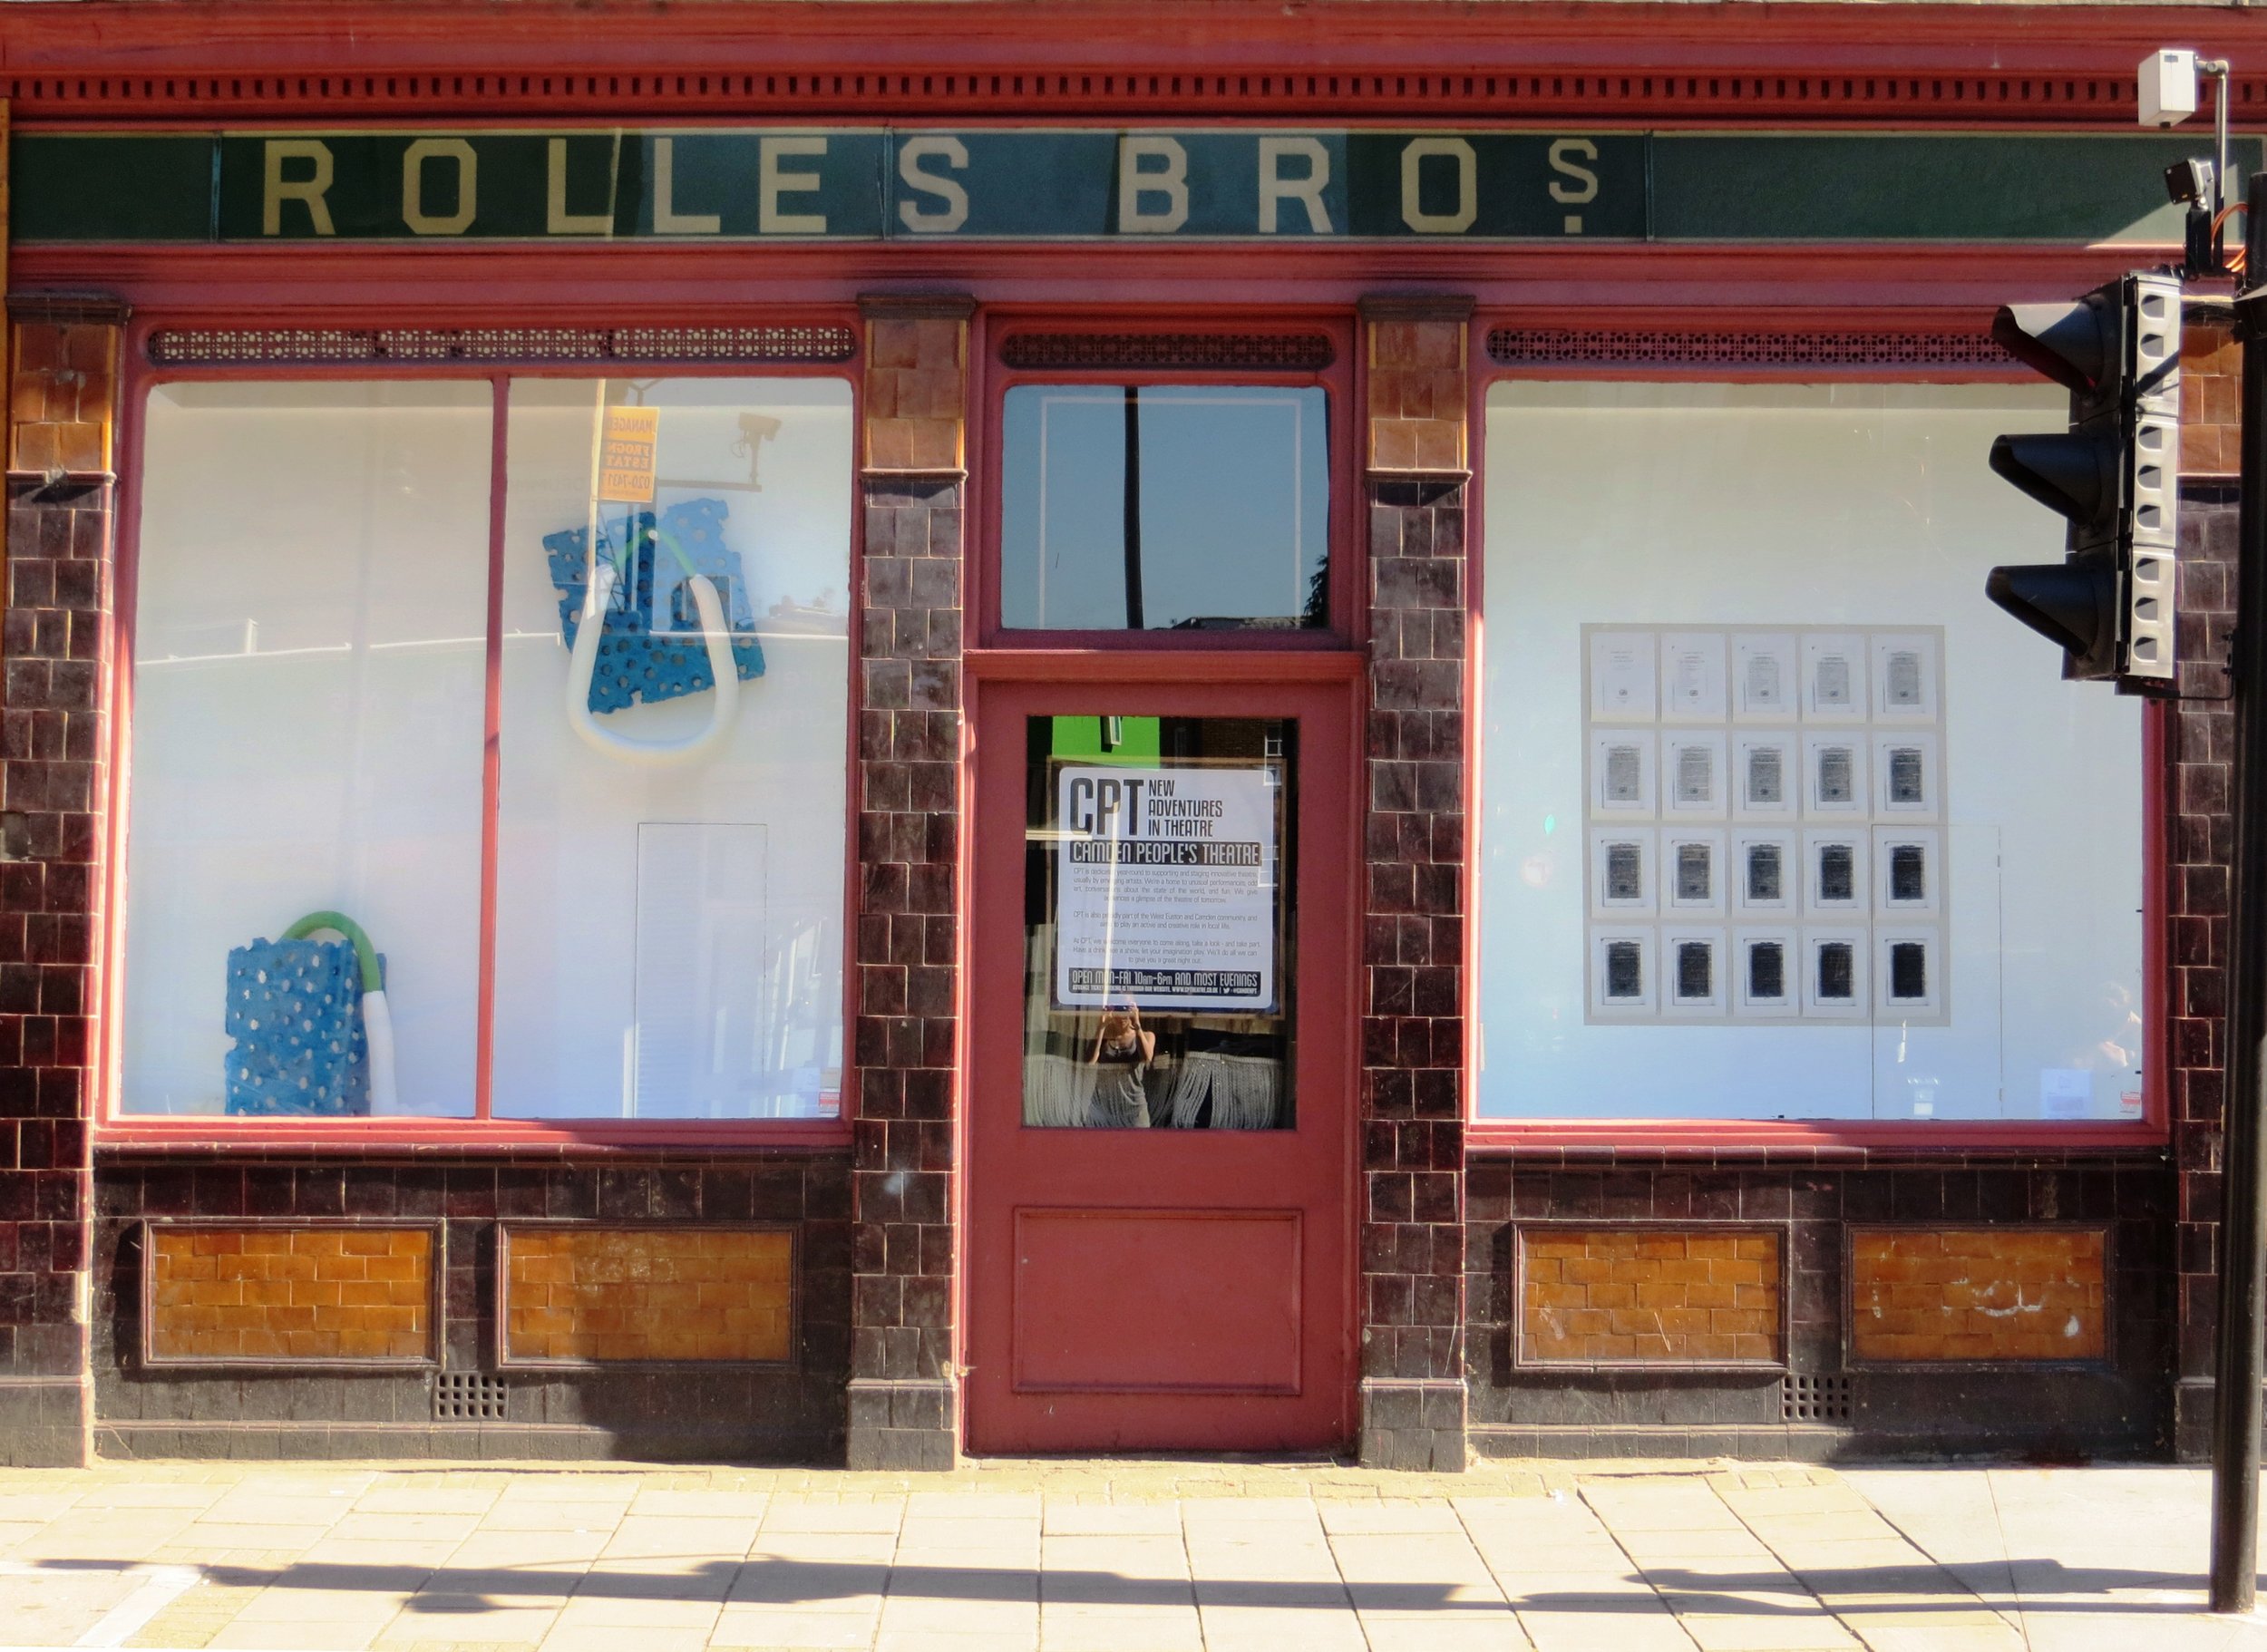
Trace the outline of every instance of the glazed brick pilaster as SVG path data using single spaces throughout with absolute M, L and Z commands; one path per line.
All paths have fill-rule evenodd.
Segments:
M 1361 1458 L 1371 1465 L 1460 1470 L 1465 1454 L 1463 1276 L 1466 768 L 1465 359 L 1469 304 L 1450 299 L 1367 303 L 1370 665 L 1366 773 L 1361 1106 L 1363 1134 Z
M 876 299 L 864 306 L 867 349 L 859 735 L 857 990 L 851 1375 L 847 1456 L 853 1468 L 947 1468 L 958 1458 L 958 1397 L 954 1381 L 955 1170 L 960 798 L 964 405 L 968 305 L 965 299 Z
M 2233 717 L 2225 664 L 2234 618 L 2239 491 L 2235 481 L 2242 352 L 2227 326 L 2191 324 L 2184 337 L 2181 519 L 2177 649 L 2180 698 L 2166 709 L 2165 840 L 2166 1093 L 2178 1181 L 2175 1239 L 2178 1329 L 2175 1443 L 2180 1455 L 2195 1457 L 2207 1449 L 2217 1299 L 2217 1249 L 2224 1100 L 2223 1042 L 2233 836 Z
M 0 1463 L 75 1464 L 88 1457 L 92 1411 L 83 1301 L 92 1200 L 88 1125 L 100 957 L 100 846 L 103 841 L 113 482 L 109 473 L 122 311 L 109 303 L 10 304 L 5 620 L 0 634 Z

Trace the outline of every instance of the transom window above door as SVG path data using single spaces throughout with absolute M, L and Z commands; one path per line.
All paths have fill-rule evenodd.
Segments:
M 1328 393 L 1314 385 L 1161 384 L 1094 382 L 1014 385 L 1005 395 L 1000 614 L 1004 629 L 1231 631 L 1318 627 L 1327 624 L 1330 476 Z

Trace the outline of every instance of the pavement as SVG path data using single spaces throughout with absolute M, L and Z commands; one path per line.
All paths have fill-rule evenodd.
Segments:
M 2267 1647 L 2267 1620 L 2214 1618 L 2203 1612 L 2207 1483 L 2201 1471 L 2158 1467 L 1834 1469 L 1726 1463 L 1487 1464 L 1457 1477 L 1366 1472 L 1328 1463 L 1135 1460 L 978 1463 L 949 1475 L 881 1475 L 821 1470 L 291 1463 L 104 1463 L 84 1471 L 0 1471 L 0 1646 L 293 1648 L 302 1652 L 705 1652 L 706 1648 L 822 1647 L 923 1652 L 2020 1652 L 2023 1648 L 2175 1652 Z

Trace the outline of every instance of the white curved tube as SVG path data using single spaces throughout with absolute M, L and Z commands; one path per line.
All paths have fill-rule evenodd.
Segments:
M 396 1079 L 394 1040 L 388 1005 L 384 989 L 365 989 L 361 1002 L 367 1050 L 371 1116 L 397 1116 L 400 1113 Z
M 617 759 L 657 766 L 696 761 L 721 743 L 730 732 L 738 707 L 739 682 L 729 628 L 720 598 L 711 579 L 696 574 L 687 579 L 701 621 L 703 637 L 715 680 L 714 701 L 706 727 L 672 740 L 646 739 L 618 734 L 599 726 L 588 703 L 607 610 L 617 578 L 611 561 L 594 558 L 571 657 L 566 693 L 569 721 L 579 735 L 594 749 Z

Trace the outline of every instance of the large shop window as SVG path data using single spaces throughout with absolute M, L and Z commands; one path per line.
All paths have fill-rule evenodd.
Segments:
M 2005 386 L 1520 384 L 1495 385 L 1488 410 L 1480 1113 L 1495 1118 L 2112 1121 L 2142 1113 L 2142 708 L 2100 686 L 2062 684 L 2053 655 L 1986 601 L 1990 566 L 2059 558 L 2052 520 L 1990 473 L 1983 460 L 1996 433 L 2061 425 L 2059 396 Z
M 150 395 L 136 578 L 122 1113 L 247 1117 L 745 1120 L 837 1116 L 842 1082 L 851 422 L 849 386 L 831 380 L 518 378 L 507 386 L 501 537 L 491 540 L 495 394 L 488 382 L 172 384 Z M 493 851 L 493 907 L 483 906 L 483 844 Z M 489 800 L 482 749 L 493 738 L 495 792 Z

